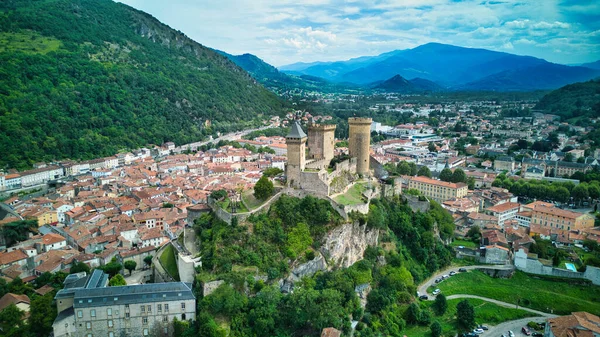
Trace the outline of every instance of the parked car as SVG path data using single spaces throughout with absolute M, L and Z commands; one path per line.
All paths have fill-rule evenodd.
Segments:
M 542 337 L 543 335 L 542 333 L 538 332 L 533 332 L 532 335 L 534 337 Z
M 508 331 L 509 335 L 509 337 L 514 337 L 514 333 L 512 331 Z
M 501 337 L 508 337 L 504 334 L 502 334 Z
M 436 278 L 434 282 L 437 283 L 439 283 L 443 280 L 441 278 L 437 278 L 437 280 Z
M 437 295 L 442 292 L 441 291 L 440 289 L 436 289 L 432 292 L 433 295 Z
M 467 272 L 467 269 L 465 268 L 459 268 L 459 270 L 457 271 L 462 272 Z
M 428 296 L 426 295 L 423 295 L 419 296 L 419 299 L 422 300 L 427 300 L 428 298 Z
M 449 274 L 449 276 L 453 276 L 457 274 L 456 273 L 455 271 L 451 271 Z
M 484 330 L 480 328 L 477 328 L 472 331 L 477 334 L 481 334 L 485 331 Z
M 479 328 L 486 331 L 488 330 L 488 327 L 483 325 L 479 325 L 478 328 Z
M 530 330 L 528 330 L 530 329 L 526 327 L 522 327 L 521 332 L 528 336 L 532 335 L 531 334 Z
M 443 275 L 442 278 L 442 279 L 446 279 L 450 277 L 450 276 L 446 274 L 447 275 Z

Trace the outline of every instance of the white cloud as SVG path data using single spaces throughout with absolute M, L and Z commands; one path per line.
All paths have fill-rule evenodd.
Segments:
M 466 46 L 504 50 L 546 58 L 554 62 L 575 63 L 600 59 L 599 34 L 564 13 L 586 13 L 585 10 L 599 8 L 597 4 L 589 6 L 560 7 L 557 0 L 524 0 L 490 4 L 480 0 L 468 0 L 457 2 L 449 0 L 286 0 L 271 1 L 237 0 L 201 1 L 193 0 L 120 0 L 125 3 L 148 12 L 172 27 L 181 31 L 202 44 L 234 54 L 251 53 L 276 66 L 299 61 L 338 60 L 365 55 L 377 54 L 396 49 L 410 48 L 429 42 L 438 42 Z M 574 46 L 569 47 L 555 39 L 568 38 Z M 550 53 L 554 48 L 563 50 L 561 55 Z

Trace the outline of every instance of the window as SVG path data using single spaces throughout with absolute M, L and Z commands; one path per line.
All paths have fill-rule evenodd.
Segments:
M 185 310 L 185 302 L 182 302 L 181 305 L 181 309 L 184 310 Z
M 157 304 L 157 311 L 160 312 L 162 311 L 162 304 Z
M 149 335 L 149 331 L 146 327 L 144 330 L 143 328 L 143 334 L 144 336 L 148 336 Z
M 168 313 L 169 309 L 169 304 L 165 304 L 164 307 L 165 311 L 167 311 Z
M 146 325 L 147 323 L 148 325 L 148 318 L 147 317 L 143 317 L 142 319 L 142 323 Z
M 152 312 L 152 306 L 151 305 L 147 305 L 147 312 L 150 313 Z
M 130 313 L 128 312 L 125 313 L 125 318 L 128 319 L 130 318 Z
M 168 327 L 164 327 L 164 334 L 167 335 L 168 333 Z
M 112 331 L 108 333 L 110 334 L 107 336 L 111 337 L 114 337 L 114 333 Z
M 112 308 L 107 308 L 107 314 L 108 316 L 112 316 Z
M 141 313 L 145 313 L 145 305 L 142 305 L 141 308 Z
M 108 320 L 108 327 L 111 328 L 113 327 L 113 320 Z
M 86 322 L 86 329 L 89 329 L 87 330 L 91 329 L 91 322 Z
M 78 310 L 77 315 L 78 318 L 82 318 L 83 317 L 82 310 Z
M 96 317 L 96 313 L 95 309 L 92 309 L 90 312 L 91 317 Z
M 128 309 L 129 309 L 129 304 L 125 304 L 125 308 Z
M 164 315 L 166 316 L 163 316 L 163 322 L 168 322 L 168 316 Z

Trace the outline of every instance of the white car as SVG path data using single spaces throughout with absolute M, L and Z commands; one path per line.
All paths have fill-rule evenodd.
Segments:
M 479 328 L 475 329 L 472 331 L 477 334 L 481 334 L 485 331 L 483 329 Z
M 436 289 L 432 292 L 433 295 L 437 295 L 442 292 L 441 291 L 440 289 Z
M 508 331 L 509 335 L 509 337 L 514 337 L 514 333 L 512 331 Z

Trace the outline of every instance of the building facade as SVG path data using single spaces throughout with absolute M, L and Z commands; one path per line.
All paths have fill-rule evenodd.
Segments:
M 584 214 L 567 210 L 560 209 L 555 207 L 537 206 L 532 211 L 531 224 L 540 225 L 542 228 L 568 230 L 579 230 L 594 227 L 594 217 L 589 214 Z
M 53 325 L 55 337 L 68 336 L 85 337 L 146 336 L 163 334 L 168 335 L 172 328 L 172 323 L 175 318 L 179 320 L 195 320 L 196 308 L 196 303 L 190 283 L 179 282 L 148 284 L 114 287 L 107 287 L 108 275 L 96 269 L 91 275 L 87 276 L 83 273 L 70 275 L 65 281 L 65 288 L 58 292 L 55 298 L 57 305 L 58 315 Z
M 415 189 L 421 192 L 425 196 L 441 203 L 452 198 L 461 198 L 466 196 L 468 192 L 468 186 L 463 183 L 451 183 L 432 179 L 427 177 L 417 176 L 419 177 L 414 177 L 409 180 L 409 189 Z

